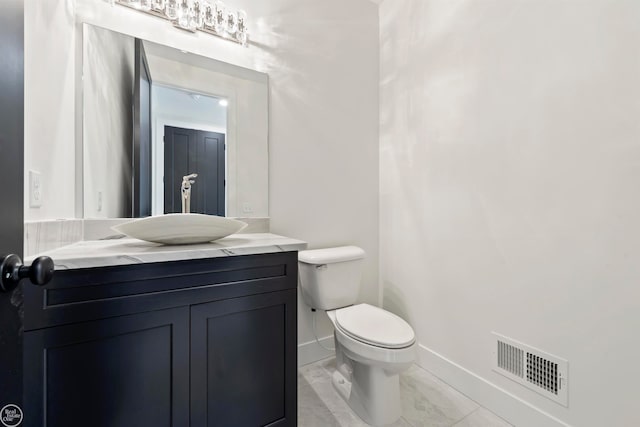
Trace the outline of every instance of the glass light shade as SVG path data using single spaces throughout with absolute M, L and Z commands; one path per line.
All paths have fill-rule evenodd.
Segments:
M 188 0 L 180 0 L 178 10 L 178 25 L 183 28 L 189 29 L 192 18 L 192 2 Z
M 214 25 L 214 9 L 212 5 L 208 2 L 204 2 L 203 5 L 204 24 L 208 27 L 213 27 Z
M 239 36 L 240 33 L 246 33 L 247 31 L 247 15 L 245 11 L 240 9 L 237 13 L 238 22 L 238 26 L 237 30 Z
M 221 1 L 216 1 L 214 8 L 214 28 L 217 33 L 223 34 L 227 25 L 226 5 Z
M 152 6 L 152 0 L 140 0 L 140 9 L 146 11 L 150 11 Z
M 192 21 L 189 26 L 194 30 L 198 28 L 203 28 L 204 24 L 204 15 L 205 15 L 203 3 L 201 0 L 194 0 L 193 5 L 191 17 Z
M 168 18 L 172 20 L 176 20 L 178 17 L 178 0 L 166 0 L 165 12 Z
M 227 14 L 227 21 L 226 32 L 231 35 L 235 34 L 238 28 L 238 19 L 237 12 L 228 11 Z
M 165 0 L 152 0 L 152 6 L 153 10 L 159 11 L 163 11 L 165 8 Z

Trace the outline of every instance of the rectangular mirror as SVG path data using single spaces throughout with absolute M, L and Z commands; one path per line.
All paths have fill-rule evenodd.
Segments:
M 235 217 L 268 217 L 268 76 L 262 73 L 139 39 L 87 24 L 82 24 L 82 115 L 82 177 L 84 218 L 126 218 L 182 212 L 182 186 L 185 176 L 192 175 L 190 212 Z

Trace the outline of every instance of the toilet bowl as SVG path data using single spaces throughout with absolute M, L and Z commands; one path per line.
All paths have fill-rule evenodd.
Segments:
M 382 309 L 365 304 L 360 304 L 327 312 L 335 327 L 334 337 L 336 350 L 336 361 L 337 369 L 333 376 L 333 385 L 354 411 L 366 422 L 374 426 L 392 424 L 402 415 L 400 396 L 399 374 L 409 368 L 416 359 L 416 347 L 415 336 L 412 329 L 404 320 Z M 357 325 L 347 324 L 339 320 L 354 311 L 349 318 Z M 391 323 L 376 329 L 381 324 L 376 318 Z M 367 329 L 367 322 L 371 319 L 371 327 Z M 362 330 L 353 327 L 361 326 Z M 393 335 L 393 331 L 401 333 Z
M 369 424 L 376 426 L 391 424 L 401 417 L 399 374 L 409 368 L 416 359 L 416 341 L 414 332 L 410 325 L 398 316 L 383 309 L 355 301 L 360 283 L 361 267 L 364 251 L 353 246 L 299 252 L 300 280 L 303 298 L 306 304 L 315 309 L 325 310 L 334 326 L 334 337 L 336 353 L 336 370 L 333 374 L 333 386 L 359 417 Z

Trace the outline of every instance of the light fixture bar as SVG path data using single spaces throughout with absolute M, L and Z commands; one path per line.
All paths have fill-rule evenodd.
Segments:
M 219 37 L 242 45 L 247 47 L 249 43 L 249 37 L 247 27 L 247 15 L 243 10 L 233 11 L 227 8 L 223 2 L 219 1 L 211 2 L 204 0 L 113 0 L 110 2 L 170 21 L 176 28 L 194 33 L 199 31 Z

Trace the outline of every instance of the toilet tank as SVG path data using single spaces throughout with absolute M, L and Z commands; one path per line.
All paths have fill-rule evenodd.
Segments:
M 313 250 L 300 251 L 298 257 L 300 283 L 303 299 L 307 305 L 313 308 L 323 310 L 331 310 L 356 304 L 359 293 L 365 251 L 355 246 L 343 246 L 339 247 Z

